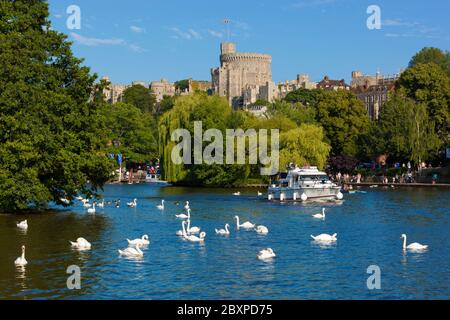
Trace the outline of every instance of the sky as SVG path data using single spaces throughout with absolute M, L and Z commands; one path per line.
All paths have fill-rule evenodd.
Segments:
M 326 74 L 332 79 L 345 79 L 349 84 L 352 70 L 359 70 L 366 74 L 374 74 L 378 71 L 385 75 L 396 73 L 407 66 L 411 57 L 422 48 L 431 46 L 450 51 L 450 0 L 411 1 L 401 0 L 258 0 L 190 0 L 127 0 L 49 0 L 50 16 L 53 28 L 68 35 L 76 56 L 84 58 L 84 64 L 101 77 L 109 76 L 112 83 L 148 82 L 165 78 L 172 82 L 183 79 L 211 80 L 210 69 L 219 66 L 220 43 L 229 40 L 236 43 L 238 51 L 265 53 L 272 55 L 272 74 L 275 82 L 295 79 L 297 74 L 309 74 L 312 81 L 320 81 Z M 369 29 L 366 22 L 371 14 L 366 11 L 371 4 L 380 7 L 381 29 Z M 69 29 L 66 22 L 71 15 L 66 12 L 70 5 L 79 6 L 81 15 L 80 29 Z M 223 19 L 228 19 L 229 23 L 225 24 Z

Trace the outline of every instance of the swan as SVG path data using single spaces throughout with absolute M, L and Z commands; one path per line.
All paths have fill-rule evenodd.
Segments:
M 322 213 L 316 214 L 315 213 L 312 217 L 317 219 L 321 219 L 325 220 L 325 208 L 322 208 Z
M 90 208 L 91 207 L 91 203 L 90 205 L 89 200 L 86 201 L 88 202 L 83 202 L 83 207 L 86 208 Z
M 15 260 L 14 262 L 16 266 L 23 266 L 27 265 L 28 262 L 27 261 L 25 258 L 25 245 L 22 245 L 22 255 Z
M 187 233 L 196 234 L 200 232 L 200 228 L 195 226 L 194 227 L 190 227 L 190 219 L 188 219 L 187 222 L 188 226 L 187 224 Z
M 97 205 L 98 207 L 103 208 L 104 208 L 105 204 L 105 200 L 103 199 L 101 203 L 100 201 Z
M 226 224 L 225 227 L 225 229 L 215 229 L 216 234 L 221 235 L 229 235 L 230 233 L 229 229 L 227 228 L 229 228 L 229 224 Z
M 255 224 L 252 224 L 252 223 L 248 221 L 243 223 L 244 224 L 239 224 L 239 217 L 237 216 L 235 216 L 236 221 L 237 225 L 237 229 L 239 230 L 239 228 L 250 229 L 255 227 Z
M 83 200 L 83 197 L 82 196 L 78 196 L 74 199 L 81 201 Z
M 403 240 L 403 250 L 424 250 L 428 248 L 428 245 L 423 245 L 419 243 L 415 242 L 408 245 L 406 245 L 407 239 L 407 238 L 406 234 L 402 234 L 401 237 Z
M 255 228 L 257 229 L 255 229 L 258 234 L 264 235 L 268 234 L 269 231 L 267 227 L 262 225 L 260 225 Z
M 128 247 L 122 250 L 119 249 L 118 251 L 121 256 L 134 257 L 143 257 L 143 253 L 142 250 L 140 250 L 141 245 L 139 244 L 138 244 L 134 247 Z
M 149 239 L 148 235 L 143 235 L 142 238 L 138 239 L 131 240 L 127 239 L 128 244 L 134 246 L 138 245 L 144 246 L 149 245 L 150 242 Z
M 159 205 L 157 205 L 157 209 L 160 210 L 164 210 L 164 200 L 161 200 L 161 204 Z
M 321 234 L 316 236 L 311 235 L 311 237 L 315 240 L 313 241 L 326 242 L 333 242 L 337 241 L 337 233 L 332 234 L 334 235 L 325 234 Z
M 232 194 L 235 196 L 240 196 L 240 192 L 239 191 Z
M 185 215 L 187 214 L 181 214 L 175 215 L 177 218 L 182 219 L 190 219 L 190 210 L 188 207 L 187 212 L 189 214 Z
M 134 202 L 128 202 L 127 205 L 128 207 L 135 208 L 137 205 L 137 200 L 136 198 L 132 201 Z
M 17 227 L 24 230 L 27 230 L 28 228 L 27 220 L 23 220 L 25 221 L 21 221 L 20 223 L 17 223 Z
M 186 222 L 184 220 L 182 223 L 182 230 L 177 231 L 176 234 L 178 236 L 183 236 L 183 237 L 187 236 L 187 234 L 185 226 Z
M 190 209 L 189 201 L 186 201 L 186 203 L 184 207 L 186 211 L 187 210 Z
M 276 256 L 273 250 L 274 249 L 269 248 L 261 250 L 256 257 L 261 260 L 270 259 Z
M 80 238 L 77 239 L 76 242 L 68 241 L 70 242 L 72 247 L 77 248 L 75 249 L 86 250 L 91 249 L 91 243 L 90 243 L 85 239 L 80 237 Z
M 204 242 L 206 235 L 206 233 L 205 232 L 201 232 L 199 236 L 200 237 L 198 237 L 194 235 L 188 235 L 184 236 L 185 239 L 191 242 Z
M 87 212 L 90 213 L 95 213 L 96 211 L 95 207 L 96 205 L 97 204 L 93 203 L 93 207 L 92 208 L 88 208 Z
M 258 196 L 262 196 L 263 194 L 263 193 L 258 191 L 257 194 Z
M 68 205 L 70 204 L 70 200 L 69 200 L 65 198 L 60 198 L 60 201 L 65 204 Z

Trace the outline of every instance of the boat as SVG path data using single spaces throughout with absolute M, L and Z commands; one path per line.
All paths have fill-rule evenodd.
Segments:
M 145 181 L 146 183 L 157 184 L 166 185 L 169 183 L 166 181 L 161 180 L 159 175 L 157 174 L 153 174 L 149 173 L 146 176 Z
M 290 164 L 287 169 L 287 173 L 281 173 L 279 179 L 278 179 L 270 184 L 268 190 L 268 200 L 274 200 L 285 201 L 289 200 L 294 201 L 304 201 L 317 199 L 326 200 L 343 200 L 343 194 L 341 191 L 341 187 L 331 181 L 325 172 L 319 171 L 317 167 L 313 166 L 306 166 L 301 168 L 293 164 Z

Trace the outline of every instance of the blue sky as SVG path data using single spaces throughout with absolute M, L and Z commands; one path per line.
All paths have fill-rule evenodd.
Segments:
M 399 68 L 406 67 L 412 55 L 425 46 L 432 46 L 447 50 L 450 48 L 450 0 L 411 1 L 401 0 L 272 0 L 229 0 L 225 1 L 207 0 L 182 1 L 178 0 L 130 0 L 126 1 L 110 0 L 49 0 L 53 28 L 69 35 L 69 39 L 74 42 L 73 48 L 76 55 L 85 59 L 85 64 L 100 76 L 108 75 L 113 83 L 129 83 L 135 80 L 151 81 L 165 78 L 174 81 L 191 77 L 200 80 L 210 80 L 210 68 L 219 66 L 219 43 L 227 40 L 227 29 L 222 20 L 229 19 L 230 40 L 237 43 L 238 51 L 267 53 L 273 55 L 272 71 L 275 82 L 293 79 L 300 73 L 308 73 L 311 79 L 317 81 L 328 75 L 334 79 L 346 79 L 349 83 L 352 70 L 360 70 L 366 74 L 374 74 L 378 69 L 384 74 L 399 72 Z M 381 8 L 382 30 L 370 30 L 366 27 L 367 7 L 374 4 Z M 66 27 L 67 9 L 71 5 L 78 5 L 81 10 L 81 30 L 70 30 Z

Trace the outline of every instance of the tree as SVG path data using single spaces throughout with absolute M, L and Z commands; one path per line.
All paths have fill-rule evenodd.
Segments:
M 124 154 L 127 158 L 131 158 L 135 160 L 142 161 L 153 159 L 158 157 L 158 149 L 157 142 L 158 138 L 155 121 L 149 113 L 142 112 L 140 109 L 130 104 L 120 102 L 113 104 L 104 104 L 102 108 L 102 112 L 106 126 L 105 131 L 108 138 L 109 144 L 107 152 L 116 154 L 120 153 Z
M 134 85 L 125 90 L 123 96 L 123 101 L 126 103 L 131 104 L 140 109 L 141 111 L 151 113 L 156 113 L 155 106 L 156 102 L 156 98 L 150 89 L 145 87 L 141 85 Z
M 306 106 L 314 106 L 317 104 L 317 100 L 319 93 L 320 95 L 321 90 L 317 89 L 310 89 L 300 88 L 298 89 L 288 93 L 284 99 L 285 101 L 293 103 L 300 103 Z
M 82 66 L 82 60 L 75 58 L 65 35 L 51 29 L 47 1 L 30 0 L 28 1 L 2 1 L 0 5 L 0 209 L 14 211 L 32 207 L 39 208 L 45 207 L 52 200 L 60 204 L 62 196 L 71 199 L 78 193 L 90 194 L 95 193 L 109 179 L 113 166 L 102 149 L 104 145 L 103 125 L 98 114 L 98 105 L 92 95 L 95 89 L 95 75 L 91 75 L 87 67 Z
M 277 101 L 269 106 L 268 111 L 269 116 L 278 116 L 283 115 L 293 121 L 298 125 L 305 123 L 315 123 L 316 109 L 312 106 L 305 106 L 300 103 L 291 103 L 284 101 Z
M 430 47 L 425 47 L 420 51 L 416 54 L 413 57 L 409 63 L 409 68 L 412 68 L 420 64 L 434 63 L 442 68 L 446 72 L 449 77 L 450 75 L 450 54 L 448 51 L 444 51 L 438 48 Z
M 317 112 L 316 119 L 324 128 L 327 139 L 330 143 L 332 148 L 332 154 L 335 155 L 343 154 L 349 156 L 356 156 L 359 150 L 358 141 L 359 137 L 367 132 L 370 123 L 367 111 L 363 104 L 353 93 L 342 90 L 336 91 L 321 91 L 317 97 Z
M 164 95 L 162 100 L 159 103 L 158 114 L 162 114 L 172 109 L 175 103 L 176 96 L 170 96 Z
M 434 124 L 427 112 L 426 106 L 422 103 L 417 103 L 413 100 L 401 94 L 394 94 L 383 107 L 380 116 L 378 127 L 378 138 L 384 142 L 379 153 L 386 153 L 391 157 L 397 160 L 404 161 L 413 160 L 417 163 L 431 159 L 437 154 L 441 143 L 434 129 Z
M 298 128 L 282 133 L 280 137 L 280 168 L 292 162 L 300 166 L 307 165 L 314 165 L 324 169 L 331 147 L 324 141 L 325 136 L 322 128 L 316 125 L 310 124 L 302 124 Z
M 436 130 L 442 140 L 448 141 L 450 129 L 450 78 L 439 66 L 434 63 L 427 63 L 425 64 L 418 64 L 402 73 L 397 83 L 397 87 L 402 93 L 418 102 L 426 105 L 428 113 L 436 126 Z

